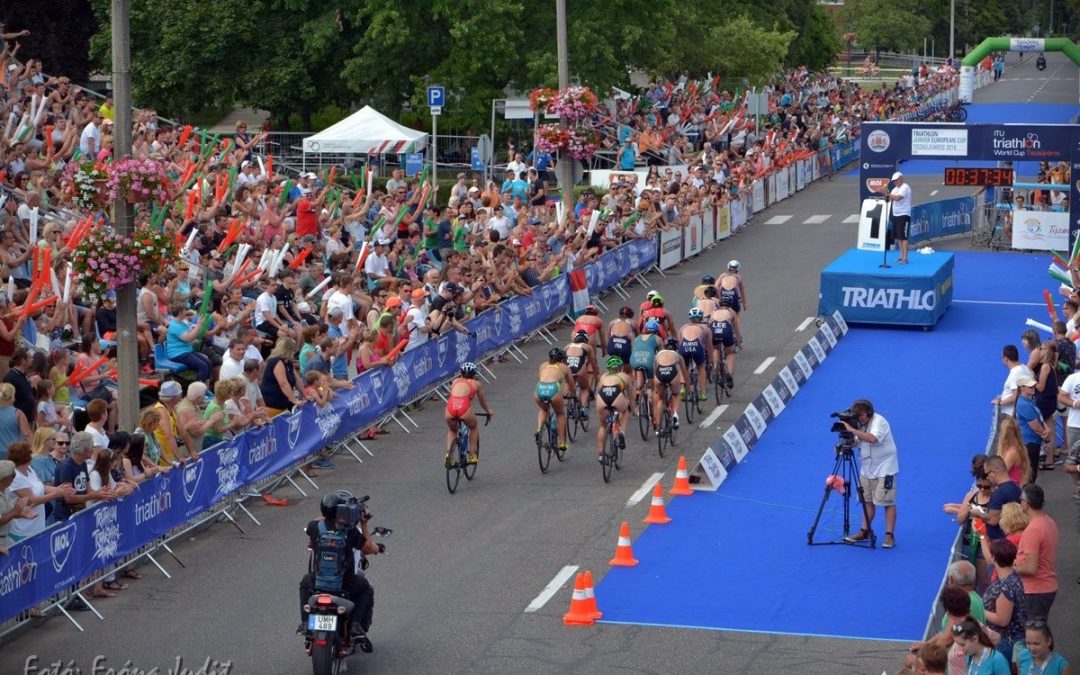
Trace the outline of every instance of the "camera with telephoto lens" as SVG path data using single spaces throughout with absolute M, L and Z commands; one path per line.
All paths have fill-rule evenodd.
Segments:
M 361 498 L 352 497 L 348 501 L 337 506 L 336 514 L 338 522 L 347 526 L 354 526 L 362 520 L 366 520 L 370 518 L 366 508 L 366 503 L 370 496 L 365 496 Z
M 854 439 L 854 434 L 846 429 L 843 423 L 845 422 L 853 427 L 857 427 L 859 423 L 858 413 L 853 409 L 849 409 L 832 413 L 830 418 L 839 418 L 840 421 L 833 422 L 830 431 L 839 434 L 841 441 L 836 447 L 837 452 L 844 450 L 852 450 Z

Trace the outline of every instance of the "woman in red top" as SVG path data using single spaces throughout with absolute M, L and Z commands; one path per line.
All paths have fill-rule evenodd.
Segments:
M 468 460 L 471 465 L 476 463 L 479 434 L 476 416 L 472 409 L 472 401 L 475 396 L 490 418 L 493 414 L 485 399 L 482 384 L 476 381 L 476 366 L 471 362 L 466 362 L 461 366 L 460 375 L 450 386 L 450 395 L 444 413 L 444 419 L 448 425 L 446 462 L 450 465 L 454 461 L 452 450 L 456 438 L 459 421 L 463 421 L 469 429 L 469 439 Z

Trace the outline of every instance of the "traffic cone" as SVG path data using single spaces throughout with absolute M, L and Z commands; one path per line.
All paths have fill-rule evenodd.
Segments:
M 592 625 L 594 621 L 593 613 L 588 609 L 588 603 L 586 599 L 584 576 L 580 571 L 576 577 L 572 598 L 568 612 L 564 615 L 563 619 L 564 625 Z
M 630 538 L 630 530 L 627 521 L 622 521 L 615 556 L 608 564 L 612 566 L 635 566 L 639 563 L 633 556 Z
M 680 456 L 677 468 L 674 484 L 669 493 L 671 495 L 680 495 L 685 496 L 693 494 L 693 490 L 690 488 L 686 461 L 685 456 Z
M 649 524 L 666 524 L 671 522 L 671 518 L 666 515 L 663 497 L 663 490 L 660 484 L 658 483 L 654 486 L 654 490 L 649 513 L 643 522 Z
M 584 588 L 586 599 L 586 607 L 594 620 L 602 618 L 602 613 L 598 609 L 591 572 L 587 570 L 584 575 Z

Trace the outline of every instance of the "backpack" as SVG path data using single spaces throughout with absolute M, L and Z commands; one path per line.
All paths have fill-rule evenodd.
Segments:
M 314 551 L 315 559 L 315 585 L 316 589 L 329 592 L 341 592 L 346 571 L 352 562 L 351 551 L 347 540 L 346 531 L 328 529 L 325 521 L 318 521 L 319 537 Z

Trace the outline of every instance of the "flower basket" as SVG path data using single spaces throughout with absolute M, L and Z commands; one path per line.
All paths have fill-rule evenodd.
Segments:
M 149 224 L 147 224 L 133 231 L 131 241 L 135 255 L 138 257 L 140 271 L 152 274 L 159 274 L 178 259 L 177 241 L 162 229 Z
M 117 289 L 136 280 L 140 271 L 140 260 L 132 240 L 116 233 L 111 227 L 101 226 L 90 231 L 75 248 L 72 257 L 72 269 L 83 298 L 89 302 L 96 302 L 102 298 L 107 291 Z
M 155 160 L 142 160 L 125 157 L 109 165 L 107 185 L 109 193 L 109 199 L 114 201 L 120 197 L 132 203 L 143 203 L 152 200 L 158 203 L 164 203 L 168 198 L 170 182 L 165 170 L 165 165 Z
M 92 161 L 71 162 L 66 165 L 61 176 L 61 195 L 81 210 L 88 211 L 100 209 L 108 201 L 107 172 Z
M 556 153 L 565 147 L 569 139 L 569 131 L 560 124 L 556 123 L 538 125 L 535 136 L 535 148 L 541 152 Z
M 580 161 L 586 161 L 591 160 L 598 150 L 600 143 L 600 137 L 598 131 L 581 125 L 569 128 L 568 138 L 566 144 L 566 149 L 570 156 Z
M 538 112 L 546 112 L 559 92 L 550 88 L 539 88 L 531 91 L 529 99 L 531 111 Z
M 559 91 L 550 104 L 549 108 L 552 113 L 567 121 L 581 121 L 589 118 L 597 111 L 598 103 L 595 95 L 588 87 L 576 86 Z

